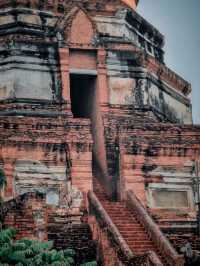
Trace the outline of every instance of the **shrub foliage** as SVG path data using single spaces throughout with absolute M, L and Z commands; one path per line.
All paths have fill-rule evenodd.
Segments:
M 37 240 L 23 239 L 14 241 L 14 238 L 16 234 L 16 230 L 12 228 L 8 228 L 0 231 L 0 266 L 12 266 L 10 265 L 20 266 L 75 266 L 75 262 L 74 260 L 75 254 L 74 250 L 70 249 L 63 250 L 59 251 L 53 249 L 53 242 L 49 241 L 50 242 L 41 242 Z M 89 262 L 81 266 L 97 266 L 96 262 Z

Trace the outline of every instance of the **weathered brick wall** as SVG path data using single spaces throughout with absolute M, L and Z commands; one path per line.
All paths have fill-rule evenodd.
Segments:
M 48 224 L 47 229 L 48 235 L 48 239 L 54 241 L 54 247 L 59 250 L 60 249 L 73 248 L 76 252 L 76 261 L 77 265 L 85 262 L 92 261 L 96 261 L 97 251 L 98 247 L 96 241 L 94 241 L 93 235 L 90 227 L 87 222 L 87 218 L 82 213 L 76 214 L 71 213 L 71 215 L 69 211 L 58 212 L 60 211 L 57 209 L 50 209 L 48 217 Z
M 195 217 L 191 187 L 191 175 L 188 171 L 193 161 L 200 161 L 200 127 L 184 126 L 158 123 L 161 121 L 178 121 L 173 108 L 163 104 L 165 91 L 167 95 L 174 96 L 170 100 L 180 116 L 191 107 L 188 95 L 192 89 L 189 84 L 163 64 L 163 53 L 164 37 L 151 25 L 132 10 L 124 10 L 125 2 L 135 8 L 137 1 L 111 1 L 103 0 L 79 1 L 1 0 L 0 5 L 2 11 L 0 15 L 1 73 L 0 134 L 0 163 L 5 172 L 8 183 L 4 193 L 6 198 L 15 197 L 23 190 L 32 191 L 43 190 L 48 193 L 49 189 L 56 188 L 59 192 L 61 205 L 65 205 L 66 201 L 73 203 L 74 213 L 80 213 L 81 201 L 87 207 L 86 193 L 92 188 L 92 151 L 98 167 L 96 175 L 101 178 L 108 192 L 113 198 L 123 199 L 125 191 L 131 189 L 146 207 L 153 206 L 153 188 L 160 189 L 168 185 L 178 188 L 174 183 L 187 183 L 187 190 L 190 194 L 190 205 L 181 212 L 175 213 L 169 210 L 171 220 L 182 217 L 186 219 Z M 96 75 L 94 108 L 91 113 L 92 126 L 88 119 L 72 119 L 70 88 L 70 75 L 74 70 L 80 73 Z M 34 237 L 37 231 L 31 229 L 36 227 L 33 208 L 39 204 L 33 201 L 34 206 L 24 204 L 24 212 L 8 213 L 7 222 L 21 228 L 21 234 Z M 159 106 L 165 117 L 153 110 L 146 95 L 150 90 L 159 92 Z M 102 235 L 106 263 L 110 264 L 110 255 L 116 257 L 104 231 Z M 158 210 L 151 209 L 153 215 L 157 215 L 158 219 L 164 219 L 166 214 Z M 17 67 L 13 75 L 4 71 L 5 64 L 10 68 Z M 81 235 L 72 228 L 73 233 L 68 240 Z M 137 35 L 132 27 L 142 31 Z M 36 65 L 37 69 L 36 83 L 34 78 Z M 53 237 L 59 241 L 57 232 Z M 13 54 L 17 61 L 10 60 Z M 150 44 L 151 54 L 146 48 Z M 6 32 L 12 27 L 12 32 Z M 191 123 L 191 116 L 187 120 Z
M 7 178 L 8 184 L 5 189 L 5 197 L 13 197 L 21 192 L 16 189 L 18 184 L 28 191 L 34 191 L 38 190 L 45 193 L 48 188 L 57 188 L 60 194 L 60 204 L 66 192 L 68 182 L 84 193 L 92 189 L 92 145 L 90 130 L 90 124 L 88 120 L 61 120 L 34 118 L 21 118 L 3 117 L 0 122 L 2 130 L 0 131 L 1 139 L 1 162 Z M 19 164 L 19 162 L 23 162 L 23 165 Z
M 17 239 L 25 238 L 38 239 L 44 241 L 48 239 L 47 232 L 47 211 L 45 202 L 45 198 L 43 194 L 35 193 L 30 193 L 19 196 L 14 199 L 7 202 L 3 203 L 2 209 L 3 219 L 3 227 L 11 227 L 16 228 L 18 232 L 16 238 Z
M 65 207 L 61 208 L 51 206 L 46 204 L 45 195 L 40 193 L 28 193 L 3 203 L 1 207 L 1 220 L 3 220 L 3 228 L 12 227 L 18 230 L 17 231 L 16 239 L 26 238 L 33 239 L 37 239 L 41 241 L 45 241 L 49 240 L 54 242 L 54 248 L 59 249 L 73 248 L 76 252 L 75 258 L 77 265 L 86 262 L 96 260 L 97 250 L 97 243 L 93 239 L 93 235 L 89 225 L 87 222 L 87 215 L 84 215 L 85 206 L 81 206 L 83 210 L 75 213 L 73 209 Z
M 200 251 L 200 238 L 196 233 L 192 233 L 184 234 L 184 232 L 180 233 L 182 234 L 175 234 L 177 233 L 171 234 L 166 234 L 166 235 L 170 241 L 179 253 L 180 251 L 181 253 L 181 249 L 185 247 L 187 243 L 190 243 L 193 250 Z
M 144 205 L 151 208 L 151 212 L 163 219 L 168 215 L 172 220 L 176 218 L 186 217 L 192 219 L 195 217 L 195 210 L 193 194 L 192 179 L 194 163 L 199 163 L 200 155 L 200 135 L 198 126 L 186 126 L 167 124 L 149 122 L 147 118 L 137 116 L 129 118 L 128 116 L 122 120 L 120 116 L 114 116 L 105 117 L 104 121 L 105 125 L 105 134 L 107 151 L 108 165 L 111 173 L 114 177 L 118 174 L 118 192 L 117 190 L 118 197 L 123 197 L 123 191 L 130 189 L 134 191 L 138 198 L 142 201 Z M 155 189 L 166 189 L 176 191 L 186 190 L 188 194 L 188 205 L 176 207 L 168 206 L 168 210 L 164 207 L 163 211 L 154 205 L 154 193 Z M 119 166 L 118 173 L 115 172 Z
M 27 0 L 29 1 L 23 0 L 16 0 L 14 5 L 12 0 L 2 0 L 0 4 L 0 7 L 3 8 L 16 6 L 25 7 L 29 7 L 37 9 L 44 10 L 52 11 L 60 15 L 67 11 L 69 11 L 72 7 L 77 5 L 78 4 L 73 1 L 64 1 L 60 2 L 60 0 L 52 1 L 48 1 L 44 2 L 40 0 Z M 84 2 L 80 1 L 77 3 L 81 6 L 90 10 L 95 11 L 97 10 L 101 12 L 106 11 L 109 13 L 116 11 L 117 8 L 122 7 L 127 7 L 127 3 L 126 5 L 123 0 L 118 0 L 113 3 L 113 1 L 101 0 L 91 0 L 93 1 Z M 131 4 L 133 6 L 135 0 L 133 0 Z
M 95 217 L 94 216 L 90 216 L 88 221 L 92 230 L 93 238 L 98 244 L 99 249 L 97 258 L 98 262 L 105 266 L 112 266 L 114 265 L 121 266 L 125 265 L 119 260 L 118 254 L 117 254 L 114 242 L 112 244 L 112 240 L 111 236 L 110 239 L 107 231 L 106 228 L 101 228 L 98 223 Z

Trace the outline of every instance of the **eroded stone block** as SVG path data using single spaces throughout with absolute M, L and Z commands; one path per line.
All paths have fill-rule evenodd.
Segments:
M 110 97 L 110 103 L 113 104 L 117 104 L 128 105 L 133 104 L 134 100 L 133 91 L 134 93 L 135 84 L 135 80 L 130 78 L 124 78 L 110 77 L 109 81 Z
M 23 14 L 19 14 L 21 15 L 18 15 L 17 19 L 18 21 L 30 24 L 34 24 L 40 26 L 41 26 L 42 23 L 40 17 L 37 15 Z
M 13 16 L 11 15 L 7 15 L 5 16 L 0 16 L 0 25 L 5 25 L 6 24 L 13 23 L 15 21 Z

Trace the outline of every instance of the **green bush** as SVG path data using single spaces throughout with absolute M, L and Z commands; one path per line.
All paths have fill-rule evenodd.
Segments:
M 74 258 L 75 254 L 74 250 L 70 249 L 59 251 L 53 249 L 53 242 L 41 242 L 37 240 L 23 239 L 14 241 L 14 238 L 16 234 L 16 229 L 11 228 L 0 231 L 0 266 L 9 266 L 13 265 L 18 266 L 61 266 L 74 266 L 75 264 Z M 81 265 L 84 266 L 97 266 L 96 262 L 91 262 Z
M 97 266 L 97 263 L 95 262 L 89 262 L 85 263 L 80 265 L 81 266 Z
M 2 221 L 0 221 L 0 266 L 75 266 L 75 252 L 73 249 L 69 249 L 58 251 L 53 248 L 53 242 L 51 241 L 45 242 L 41 242 L 37 240 L 23 239 L 14 241 L 14 238 L 17 232 L 14 228 L 9 228 L 1 231 L 1 225 Z M 6 178 L 4 171 L 0 168 L 0 192 L 7 183 Z M 81 265 L 82 266 L 95 266 L 98 264 L 95 262 L 89 262 Z M 0 193 L 0 206 L 3 202 Z

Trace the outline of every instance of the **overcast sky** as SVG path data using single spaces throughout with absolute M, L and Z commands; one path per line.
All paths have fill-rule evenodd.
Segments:
M 200 124 L 200 52 L 200 0 L 140 0 L 137 11 L 141 15 L 156 27 L 165 37 L 165 61 L 168 67 L 175 71 L 192 84 L 192 93 L 193 115 L 194 123 Z

